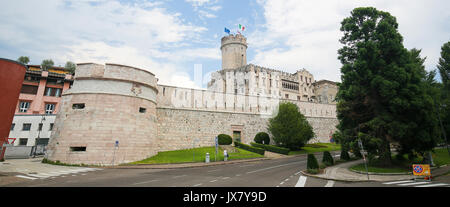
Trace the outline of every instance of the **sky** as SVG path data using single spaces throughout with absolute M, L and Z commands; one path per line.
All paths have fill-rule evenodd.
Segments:
M 52 59 L 56 66 L 64 66 L 67 61 L 78 63 L 94 62 L 100 64 L 110 63 L 123 64 L 148 70 L 155 74 L 161 84 L 193 88 L 205 88 L 211 73 L 221 69 L 220 39 L 227 34 L 223 32 L 225 27 L 236 33 L 239 24 L 245 25 L 245 29 L 242 33 L 248 40 L 247 63 L 293 73 L 304 68 L 311 72 L 317 80 L 325 79 L 340 82 L 340 63 L 337 58 L 337 50 L 343 46 L 339 41 L 343 34 L 340 30 L 340 22 L 347 17 L 354 8 L 370 6 L 388 12 L 396 18 L 399 25 L 398 29 L 404 40 L 404 46 L 409 49 L 416 48 L 422 50 L 421 56 L 426 57 L 425 66 L 427 72 L 436 69 L 442 45 L 450 40 L 450 1 L 446 0 L 370 0 L 240 0 L 43 0 L 37 1 L 16 0 L 0 2 L 0 57 L 15 60 L 21 56 L 29 56 L 32 64 L 39 64 L 45 59 Z

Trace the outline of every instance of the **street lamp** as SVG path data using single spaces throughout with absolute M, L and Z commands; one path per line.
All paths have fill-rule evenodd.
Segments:
M 47 120 L 45 119 L 45 115 L 42 115 L 40 125 L 39 123 L 40 130 L 38 127 L 38 136 L 36 140 L 35 141 L 35 148 L 34 146 L 35 150 L 34 148 L 33 158 L 37 157 L 36 156 L 37 146 L 37 142 L 40 138 L 40 132 L 41 132 L 43 127 L 42 126 L 41 128 L 43 121 Z

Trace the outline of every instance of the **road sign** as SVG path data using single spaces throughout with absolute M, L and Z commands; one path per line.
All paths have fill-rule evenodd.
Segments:
M 118 147 L 119 145 L 119 141 L 117 139 L 115 142 L 115 147 Z
M 431 174 L 430 165 L 426 164 L 413 164 L 413 172 L 414 176 L 430 176 Z

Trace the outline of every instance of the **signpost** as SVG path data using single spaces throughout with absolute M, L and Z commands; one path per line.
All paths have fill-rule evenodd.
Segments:
M 218 138 L 216 135 L 215 140 L 215 161 L 217 161 L 218 147 Z
M 365 153 L 361 139 L 358 139 L 358 144 L 361 150 L 361 154 L 362 154 L 364 160 L 365 166 L 366 171 L 368 180 L 369 180 L 369 175 L 368 171 L 367 164 L 365 157 Z
M 112 164 L 114 167 L 115 155 L 116 150 L 119 146 L 119 141 L 117 140 L 116 139 L 115 144 L 113 155 L 113 162 Z

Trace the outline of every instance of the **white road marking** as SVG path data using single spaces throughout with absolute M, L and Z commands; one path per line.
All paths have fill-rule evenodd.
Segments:
M 202 183 L 198 184 L 193 185 L 193 187 L 196 187 L 202 185 Z
M 40 175 L 36 174 L 25 174 L 28 176 L 40 178 L 48 178 L 49 176 Z
M 151 181 L 147 181 L 135 183 L 132 185 L 137 185 L 149 183 L 154 182 L 159 180 L 149 180 Z
M 216 182 L 217 180 L 218 179 L 210 181 L 208 182 Z
M 389 184 L 387 185 L 391 184 L 395 184 L 406 183 L 415 182 L 412 180 L 405 180 L 403 181 L 398 181 L 383 183 L 384 184 Z
M 247 174 L 249 174 L 262 171 L 271 169 L 280 167 L 290 165 L 299 163 L 303 162 L 307 162 L 305 161 L 297 161 L 299 162 L 294 162 L 280 165 L 269 167 L 260 169 L 253 171 L 247 172 Z
M 335 183 L 335 181 L 331 180 L 330 179 L 324 187 L 333 187 Z
M 307 177 L 303 176 L 300 176 L 298 181 L 296 185 L 294 186 L 297 187 L 304 187 L 306 183 Z
M 450 184 L 442 183 L 438 183 L 436 184 L 432 184 L 426 185 L 414 186 L 417 187 L 430 187 L 443 186 L 450 185 Z
M 409 183 L 397 184 L 400 186 L 404 186 L 417 185 L 426 184 L 426 183 L 430 184 L 430 182 L 411 182 L 413 183 Z
M 175 176 L 172 178 L 178 178 L 183 177 L 188 175 L 178 175 L 180 176 Z
M 21 175 L 16 175 L 16 177 L 25 178 L 25 179 L 29 179 L 34 180 L 39 178 L 25 176 Z
M 221 179 L 225 179 L 223 180 L 228 179 L 231 177 L 224 177 Z

